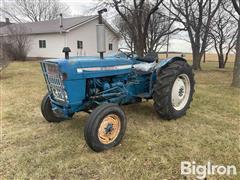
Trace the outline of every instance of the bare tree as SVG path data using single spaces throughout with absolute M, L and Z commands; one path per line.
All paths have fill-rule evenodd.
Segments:
M 101 6 L 107 7 L 106 6 L 114 8 L 119 15 L 126 24 L 131 32 L 133 36 L 133 41 L 134 47 L 138 56 L 142 57 L 146 48 L 146 43 L 148 35 L 150 21 L 153 14 L 157 11 L 160 4 L 162 4 L 163 0 L 156 0 L 152 1 L 138 0 L 127 1 L 117 0 L 105 0 L 101 2 Z M 148 9 L 147 11 L 145 10 Z
M 170 19 L 166 14 L 165 12 L 166 10 L 162 8 L 164 7 L 159 6 L 159 9 L 153 14 L 152 15 L 149 21 L 148 30 L 145 39 L 145 44 L 144 53 L 151 52 L 156 52 L 160 50 L 165 44 L 166 46 L 167 39 L 167 35 L 178 31 L 182 29 L 178 28 L 173 29 L 174 20 Z M 127 45 L 131 50 L 133 53 L 133 51 L 137 51 L 134 41 L 137 37 L 136 36 L 136 32 L 132 30 L 133 27 L 130 28 L 126 21 L 121 17 L 119 17 L 116 22 L 118 28 Z M 133 16 L 130 12 L 129 14 L 125 14 L 125 16 L 127 16 L 128 21 L 134 21 L 135 16 Z M 146 12 L 150 11 L 151 7 L 152 6 L 147 4 L 143 7 L 142 11 Z M 133 28 L 137 29 L 137 26 Z M 134 9 L 131 10 L 134 11 Z
M 133 32 L 121 17 L 117 17 L 115 20 L 115 23 L 118 30 L 120 34 L 127 46 L 133 54 L 135 52 L 133 39 L 134 35 L 131 33 Z
M 152 16 L 150 20 L 149 26 L 148 35 L 146 43 L 147 43 L 146 52 L 155 52 L 160 51 L 160 50 L 167 42 L 169 33 L 170 34 L 174 34 L 174 33 L 185 29 L 181 28 L 174 28 L 174 24 L 175 20 L 170 18 L 170 17 L 165 14 L 164 13 L 164 9 L 160 8 L 162 9 L 158 8 L 160 9 L 155 13 Z
M 238 15 L 238 24 L 237 37 L 236 50 L 236 54 L 234 66 L 233 75 L 232 86 L 236 87 L 240 87 L 240 0 L 232 0 L 232 1 L 234 8 L 236 11 Z
M 209 33 L 211 29 L 211 24 L 212 20 L 220 5 L 221 1 L 222 0 L 170 0 L 172 6 L 174 10 L 169 9 L 172 13 L 176 20 L 183 24 L 186 29 L 188 33 L 191 44 L 193 56 L 193 69 L 197 70 L 201 69 L 200 63 L 206 49 L 210 43 L 209 38 Z
M 11 18 L 12 18 L 12 20 L 17 22 L 28 21 L 36 22 L 39 21 L 52 20 L 58 18 L 59 14 L 62 13 L 65 15 L 69 15 L 69 7 L 58 0 L 12 0 L 14 1 L 9 1 L 7 6 L 1 8 L 0 6 L 0 11 L 4 13 Z
M 0 73 L 6 66 L 7 68 L 7 66 L 9 63 L 8 59 L 5 54 L 3 47 L 3 37 L 0 37 Z
M 225 68 L 225 66 L 227 62 L 229 54 L 236 44 L 237 26 L 237 22 L 235 18 L 234 18 L 225 10 L 224 5 L 226 1 L 223 1 L 218 10 L 215 17 L 213 19 L 211 32 L 210 33 L 213 40 L 214 46 L 216 51 L 218 55 L 219 68 Z
M 24 26 L 23 26 L 19 24 L 17 25 L 8 25 L 8 35 L 6 36 L 1 37 L 2 45 L 1 45 L 3 50 L 5 53 L 5 55 L 11 59 L 16 60 L 25 60 L 30 47 L 30 39 L 28 35 L 27 36 L 27 31 Z

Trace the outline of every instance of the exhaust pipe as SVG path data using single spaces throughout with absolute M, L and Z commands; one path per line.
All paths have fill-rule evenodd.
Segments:
M 98 12 L 98 16 L 99 16 L 98 18 L 99 24 L 96 25 L 97 37 L 97 52 L 100 53 L 100 59 L 101 59 L 105 58 L 103 57 L 103 53 L 106 52 L 106 44 L 105 40 L 106 42 L 105 33 L 105 25 L 103 23 L 102 14 L 105 12 L 107 12 L 107 9 L 105 8 L 99 11 Z

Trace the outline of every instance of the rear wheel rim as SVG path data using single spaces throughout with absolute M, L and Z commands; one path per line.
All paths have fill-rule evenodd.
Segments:
M 191 85 L 190 87 L 190 82 L 189 78 L 187 74 L 180 74 L 176 79 L 172 87 L 171 99 L 172 105 L 175 110 L 179 111 L 185 108 L 186 105 L 189 99 L 190 95 Z
M 118 136 L 120 132 L 121 126 L 121 122 L 119 116 L 118 116 L 114 114 L 110 114 L 105 117 L 104 118 L 99 127 L 98 132 L 98 137 L 99 141 L 103 144 L 109 144 L 113 142 Z

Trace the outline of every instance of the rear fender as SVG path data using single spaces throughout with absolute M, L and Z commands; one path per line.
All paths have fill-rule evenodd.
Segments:
M 150 86 L 150 90 L 151 96 L 153 92 L 153 88 L 157 78 L 157 73 L 158 75 L 159 70 L 163 69 L 169 65 L 170 64 L 176 61 L 183 61 L 187 62 L 186 61 L 184 58 L 180 57 L 172 57 L 174 58 L 170 58 L 162 60 L 156 65 L 154 70 L 151 76 Z
M 155 70 L 157 70 L 157 71 L 162 69 L 169 65 L 170 64 L 176 61 L 185 61 L 186 63 L 186 60 L 184 58 L 180 57 L 172 57 L 174 58 L 170 58 L 162 60 L 155 66 Z

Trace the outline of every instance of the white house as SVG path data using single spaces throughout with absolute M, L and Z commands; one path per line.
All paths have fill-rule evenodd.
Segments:
M 30 49 L 28 55 L 30 57 L 42 57 L 57 58 L 64 57 L 64 54 L 62 53 L 63 47 L 70 47 L 71 51 L 70 56 L 94 56 L 98 55 L 97 50 L 96 27 L 98 23 L 98 16 L 81 16 L 79 17 L 67 18 L 63 18 L 62 23 L 63 27 L 60 29 L 60 19 L 56 20 L 37 22 L 27 23 L 21 24 L 27 32 L 30 39 Z M 118 52 L 118 45 L 120 36 L 105 20 L 104 23 L 106 26 L 105 30 L 106 38 L 106 53 L 114 52 Z M 0 28 L 0 36 L 7 35 L 9 34 L 9 27 L 14 26 L 21 26 L 17 24 L 12 24 L 7 26 Z

